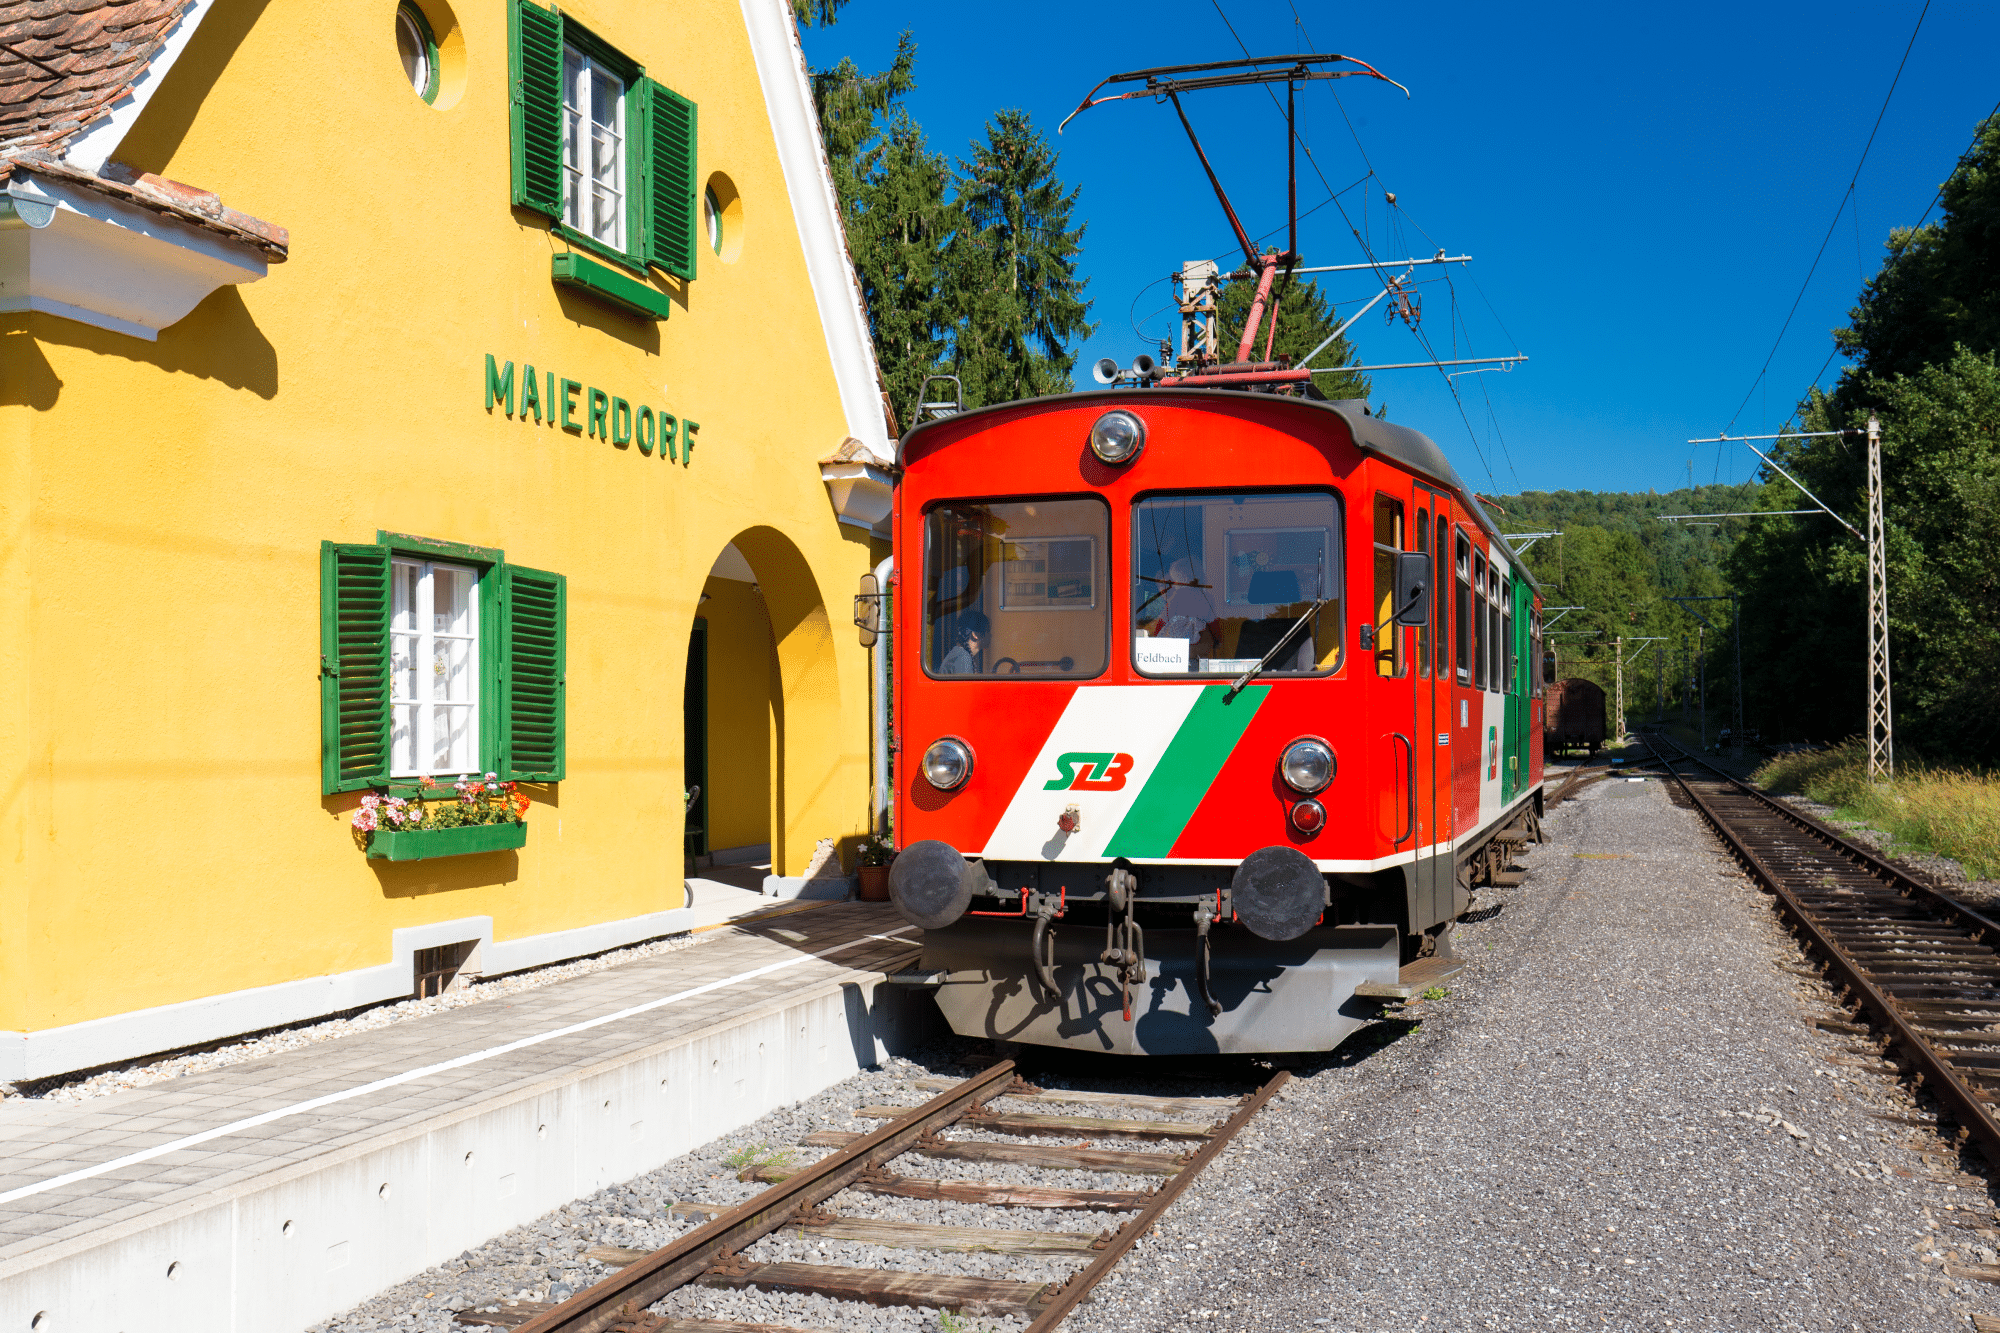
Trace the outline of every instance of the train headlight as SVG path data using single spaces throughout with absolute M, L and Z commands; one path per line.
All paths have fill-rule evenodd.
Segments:
M 1120 409 L 1104 413 L 1092 426 L 1089 437 L 1090 448 L 1097 457 L 1108 464 L 1121 465 L 1133 461 L 1143 449 L 1146 435 L 1144 423 L 1132 412 Z
M 927 781 L 936 789 L 948 791 L 957 788 L 965 782 L 973 769 L 974 757 L 970 747 L 960 739 L 948 736 L 933 742 L 922 756 L 922 770 Z
M 1308 795 L 1319 792 L 1329 785 L 1336 773 L 1336 759 L 1329 746 L 1317 738 L 1308 737 L 1296 740 L 1286 747 L 1280 759 L 1280 772 L 1285 783 L 1296 791 Z

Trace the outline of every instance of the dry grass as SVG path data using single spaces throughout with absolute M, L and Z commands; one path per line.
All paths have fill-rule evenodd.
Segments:
M 1772 792 L 1801 794 L 1878 827 L 1900 843 L 1960 861 L 1968 875 L 1976 880 L 2000 877 L 2000 775 L 1931 767 L 1918 762 L 1901 761 L 1893 783 L 1871 784 L 1866 779 L 1866 746 L 1858 737 L 1825 750 L 1776 757 L 1755 773 L 1755 781 Z

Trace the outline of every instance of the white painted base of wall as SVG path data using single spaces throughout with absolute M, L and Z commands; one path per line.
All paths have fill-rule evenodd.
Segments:
M 854 897 L 858 881 L 852 876 L 811 878 L 802 876 L 784 876 L 766 875 L 763 882 L 764 896 L 782 899 L 822 899 L 845 901 Z
M 491 917 L 477 916 L 392 931 L 392 960 L 378 966 L 237 991 L 38 1031 L 0 1033 L 0 1082 L 38 1079 L 303 1021 L 411 995 L 414 985 L 414 954 L 418 949 L 476 941 L 466 972 L 486 975 L 523 970 L 615 948 L 691 928 L 695 914 L 682 908 L 512 940 L 494 941 Z
M 920 1044 L 940 1028 L 927 998 L 878 982 L 835 981 L 770 1002 L 723 1023 L 574 1077 L 555 1078 L 406 1131 L 405 1135 L 298 1165 L 0 1265 L 0 1329 L 48 1328 L 66 1333 L 128 1333 L 139 1324 L 155 1333 L 291 1333 L 357 1304 L 387 1287 L 572 1200 L 643 1173 L 779 1107 L 820 1092 L 861 1069 Z

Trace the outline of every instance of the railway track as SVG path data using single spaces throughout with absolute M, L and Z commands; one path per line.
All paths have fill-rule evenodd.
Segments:
M 770 1188 L 727 1211 L 680 1205 L 678 1213 L 707 1221 L 652 1253 L 602 1251 L 620 1270 L 555 1306 L 516 1301 L 503 1309 L 459 1311 L 459 1324 L 517 1328 L 520 1333 L 811 1333 L 777 1325 L 654 1315 L 647 1308 L 683 1287 L 698 1286 L 812 1294 L 880 1306 L 922 1306 L 967 1315 L 1024 1317 L 1030 1333 L 1050 1333 L 1108 1274 L 1196 1177 L 1290 1078 L 1283 1072 L 1242 1098 L 1174 1098 L 1040 1089 L 1022 1080 L 1009 1060 L 964 1081 L 920 1080 L 920 1090 L 943 1089 L 919 1107 L 861 1107 L 857 1116 L 887 1120 L 868 1134 L 825 1131 L 806 1136 L 804 1144 L 837 1149 L 816 1163 L 797 1169 L 772 1166 L 751 1169 Z M 757 1241 L 788 1228 L 901 1249 L 998 1252 L 1074 1258 L 1079 1265 L 1065 1280 L 1044 1283 L 792 1262 L 757 1262 L 743 1256 Z M 1057 1171 L 1091 1171 L 1162 1177 L 1152 1190 L 1103 1190 L 906 1175 L 892 1167 L 925 1157 Z M 945 1200 L 992 1209 L 992 1227 L 959 1227 L 867 1217 L 868 1196 Z M 1005 1209 L 1055 1209 L 1127 1214 L 1121 1224 L 1097 1234 L 1008 1228 Z M 1001 1111 L 989 1104 L 1001 1097 L 1048 1104 L 1184 1115 L 1219 1114 L 1216 1121 Z M 1100 1139 L 1187 1145 L 1179 1152 L 1095 1147 Z M 954 1129 L 987 1137 L 946 1137 Z
M 1806 815 L 1721 772 L 1661 738 L 1644 737 L 1645 742 L 1740 862 L 1777 901 L 1789 924 L 1825 959 L 1831 985 L 1874 1022 L 1882 1036 L 1877 1046 L 1855 1048 L 1853 1053 L 1885 1060 L 1893 1050 L 1905 1058 L 1916 1080 L 1997 1168 L 2000 1163 L 2000 950 L 2000 924 Z

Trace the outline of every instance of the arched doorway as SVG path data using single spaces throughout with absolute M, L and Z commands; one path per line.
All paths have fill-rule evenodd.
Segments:
M 685 835 L 686 852 L 707 878 L 750 886 L 753 871 L 770 864 L 771 759 L 776 667 L 771 627 L 756 574 L 734 544 L 725 546 L 706 575 L 690 637 L 684 699 L 684 785 L 689 794 Z
M 771 527 L 746 528 L 722 549 L 705 579 L 690 638 L 684 705 L 686 787 L 702 789 L 689 803 L 686 851 L 701 876 L 745 888 L 761 885 L 762 875 L 803 875 L 820 838 L 842 839 L 866 821 L 866 733 L 857 750 L 842 717 L 842 691 L 829 616 L 812 570 L 791 539 Z

